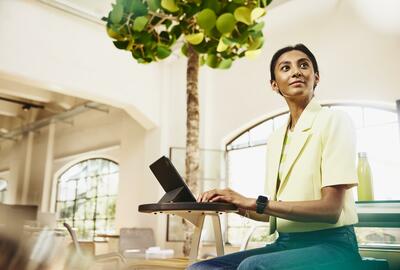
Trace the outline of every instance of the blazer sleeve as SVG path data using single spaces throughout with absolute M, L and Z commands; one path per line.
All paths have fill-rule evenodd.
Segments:
M 332 111 L 332 113 L 323 132 L 322 141 L 321 173 L 322 187 L 335 185 L 346 184 L 353 186 L 357 185 L 358 181 L 356 165 L 356 135 L 354 126 L 352 120 L 345 112 L 339 111 Z

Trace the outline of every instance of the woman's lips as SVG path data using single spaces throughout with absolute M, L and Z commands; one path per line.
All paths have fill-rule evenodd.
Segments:
M 304 82 L 302 81 L 296 81 L 291 83 L 290 84 L 290 85 L 299 84 L 304 84 Z

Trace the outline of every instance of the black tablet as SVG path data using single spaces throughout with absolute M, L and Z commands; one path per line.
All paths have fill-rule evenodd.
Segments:
M 170 160 L 167 157 L 163 156 L 149 166 L 151 170 L 166 193 L 160 200 L 159 203 L 174 202 L 197 202 L 194 196 L 187 186 L 183 179 L 178 172 Z

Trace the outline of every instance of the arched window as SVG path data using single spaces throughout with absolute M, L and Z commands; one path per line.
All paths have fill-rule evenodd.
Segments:
M 400 173 L 400 146 L 399 125 L 396 111 L 356 104 L 326 104 L 325 106 L 346 111 L 352 119 L 356 127 L 357 135 L 357 151 L 367 153 L 373 177 L 374 200 L 400 200 L 400 194 L 395 187 L 397 186 L 396 182 Z M 251 127 L 239 134 L 225 146 L 228 153 L 228 172 L 229 186 L 236 190 L 241 191 L 244 195 L 255 197 L 259 195 L 260 191 L 264 191 L 265 181 L 265 175 L 266 153 L 268 146 L 266 142 L 268 137 L 272 132 L 286 123 L 288 116 L 288 112 L 283 113 L 269 118 Z M 253 225 L 253 221 L 244 223 L 243 219 L 235 215 L 228 215 L 228 238 L 230 242 L 235 243 L 247 229 L 248 226 Z M 356 197 L 356 189 L 353 189 Z
M 119 171 L 119 165 L 111 160 L 100 158 L 95 158 L 82 161 L 72 166 L 59 176 L 57 180 L 57 193 L 56 210 L 58 218 L 57 223 L 61 227 L 63 222 L 67 222 L 77 229 L 77 235 L 80 240 L 94 240 L 96 234 L 103 233 L 115 233 L 115 219 L 116 199 L 118 187 Z

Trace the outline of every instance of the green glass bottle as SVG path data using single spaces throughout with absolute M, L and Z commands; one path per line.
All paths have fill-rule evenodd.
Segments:
M 368 160 L 367 155 L 365 152 L 361 152 L 359 153 L 358 154 L 358 165 L 357 170 L 359 183 L 358 186 L 358 201 L 370 201 L 374 200 L 373 191 L 372 177 L 371 170 Z

